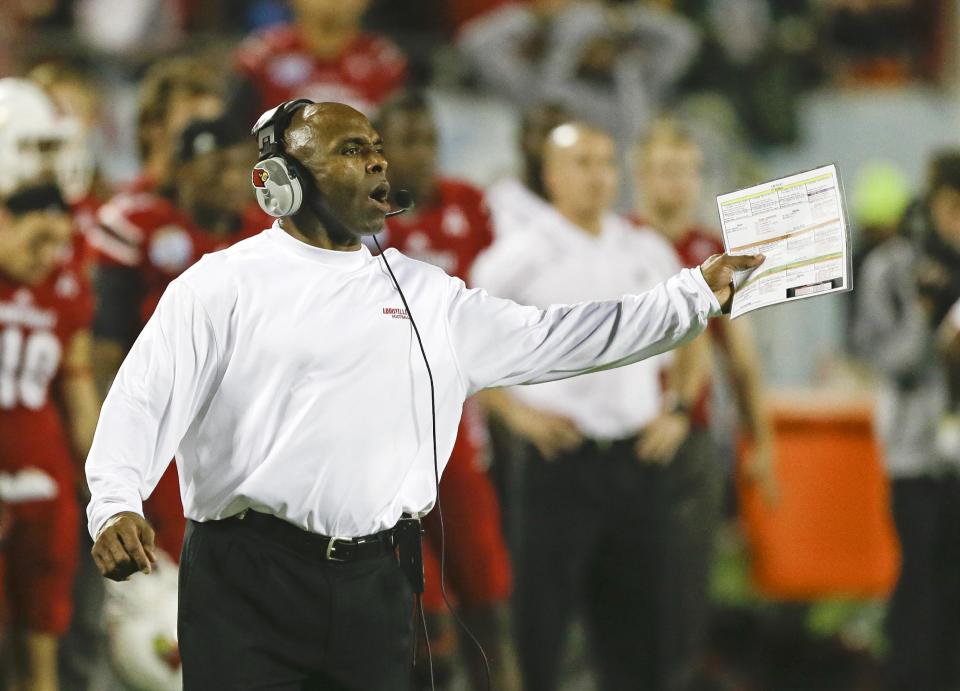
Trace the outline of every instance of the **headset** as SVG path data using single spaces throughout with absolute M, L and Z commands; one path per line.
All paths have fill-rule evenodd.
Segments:
M 259 147 L 259 158 L 252 170 L 252 183 L 259 205 L 264 212 L 273 217 L 293 216 L 302 211 L 305 203 L 307 207 L 327 228 L 341 231 L 348 230 L 323 201 L 312 175 L 300 162 L 286 153 L 282 138 L 296 110 L 316 102 L 309 99 L 296 99 L 282 103 L 262 114 L 252 129 Z M 444 583 L 445 545 L 437 453 L 435 388 L 432 372 L 421 336 L 408 302 L 377 239 L 373 235 L 373 240 L 406 309 L 420 349 L 430 382 L 436 505 L 439 515 L 441 539 L 441 593 L 448 610 L 479 651 L 484 663 L 488 691 L 491 680 L 489 664 L 486 652 L 449 602 Z M 400 209 L 386 213 L 385 217 L 395 216 L 413 208 L 413 197 L 404 189 L 395 193 Z M 418 606 L 424 631 L 430 669 L 431 687 L 434 687 L 433 667 L 425 616 L 418 594 Z
M 296 111 L 314 102 L 308 99 L 298 99 L 285 102 L 262 114 L 250 132 L 256 136 L 259 149 L 258 160 L 252 170 L 252 183 L 258 203 L 265 213 L 273 217 L 293 216 L 301 210 L 305 197 L 304 183 L 309 184 L 311 179 L 300 163 L 286 154 L 282 137 Z

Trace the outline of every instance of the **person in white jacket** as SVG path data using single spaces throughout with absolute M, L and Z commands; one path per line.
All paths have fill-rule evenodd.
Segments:
M 699 268 L 684 270 L 646 292 L 613 300 L 536 308 L 501 300 L 391 249 L 374 258 L 359 240 L 382 229 L 389 187 L 382 139 L 364 115 L 340 103 L 283 103 L 268 136 L 258 128 L 259 143 L 294 169 L 303 188 L 303 207 L 252 238 L 204 258 L 172 282 L 122 366 L 104 404 L 86 469 L 92 496 L 87 512 L 99 571 L 115 581 L 151 568 L 153 533 L 140 508 L 175 452 L 188 527 L 180 569 L 179 641 L 185 690 L 240 687 L 406 689 L 412 650 L 411 585 L 394 555 L 400 518 L 430 511 L 437 499 L 438 476 L 452 448 L 464 398 L 483 388 L 554 380 L 637 362 L 691 339 L 730 304 L 734 270 L 758 265 L 763 257 L 716 256 Z

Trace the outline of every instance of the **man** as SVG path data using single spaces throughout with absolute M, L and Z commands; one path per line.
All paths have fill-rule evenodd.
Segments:
M 222 81 L 210 63 L 196 58 L 175 57 L 156 62 L 148 69 L 141 82 L 138 95 L 137 138 L 142 167 L 141 175 L 129 186 L 127 192 L 152 192 L 168 186 L 176 175 L 174 154 L 184 127 L 193 119 L 218 117 L 224 106 Z
M 461 617 L 492 660 L 492 687 L 506 691 L 517 688 L 518 674 L 509 637 L 508 601 L 511 590 L 510 560 L 501 531 L 499 506 L 494 488 L 486 473 L 486 441 L 483 417 L 471 401 L 467 402 L 441 488 L 444 534 L 442 541 L 438 512 L 431 513 L 426 522 L 428 541 L 425 551 L 426 587 L 423 603 L 427 615 L 435 671 L 449 667 L 455 648 L 447 642 L 456 634 L 441 593 L 440 555 L 445 550 L 444 576 L 459 607 Z M 390 179 L 393 187 L 407 189 L 416 201 L 415 211 L 387 220 L 383 243 L 413 258 L 435 264 L 451 275 L 466 280 L 475 257 L 493 242 L 493 235 L 482 192 L 465 183 L 437 175 L 437 129 L 428 102 L 422 93 L 411 92 L 387 103 L 379 114 L 378 129 L 390 146 Z M 474 689 L 486 689 L 483 662 L 471 641 L 463 637 L 460 642 Z M 429 670 L 424 663 L 417 669 Z
M 107 184 L 97 167 L 96 149 L 102 149 L 101 134 L 101 95 L 94 80 L 87 74 L 74 66 L 56 62 L 45 62 L 29 71 L 29 80 L 42 88 L 56 112 L 64 113 L 77 123 L 57 154 L 64 162 L 59 184 L 70 207 L 74 228 L 73 262 L 86 277 L 91 275 L 96 256 L 88 241 L 89 233 L 95 232 L 97 211 L 107 196 Z M 93 544 L 82 520 L 77 527 L 79 537 L 78 552 L 81 557 L 74 581 L 72 618 L 68 631 L 61 637 L 58 654 L 60 687 L 81 691 L 88 689 L 102 667 L 105 645 L 102 622 L 105 591 L 103 583 L 95 567 L 86 556 Z M 85 485 L 78 483 L 79 504 L 84 506 L 89 499 Z
M 5 124 L 0 135 L 0 161 L 8 172 L 0 183 L 0 198 L 21 199 L 18 195 L 30 192 L 34 201 L 43 205 L 45 199 L 58 210 L 63 201 L 59 190 L 69 189 L 76 178 L 73 163 L 78 129 L 74 120 L 61 114 L 38 86 L 23 79 L 2 79 L 0 83 L 0 118 Z M 61 579 L 68 583 L 76 563 L 77 539 L 81 528 L 76 519 L 79 507 L 74 502 L 75 492 L 86 502 L 86 489 L 70 462 L 58 466 L 61 472 L 53 486 L 55 499 L 23 505 L 21 518 L 29 518 L 22 530 L 13 533 L 26 536 L 29 524 L 41 532 L 60 519 L 64 528 L 72 524 L 77 534 L 71 540 L 47 539 L 38 534 L 38 553 L 61 551 L 46 567 L 34 596 L 48 599 L 54 608 L 67 606 L 67 618 L 74 599 L 70 591 L 63 595 Z M 7 249 L 12 254 L 23 252 L 17 261 L 44 264 L 54 253 L 58 264 L 52 271 L 62 271 L 61 288 L 77 287 L 76 299 L 61 294 L 55 308 L 62 327 L 59 336 L 77 326 L 76 358 L 89 358 L 89 334 L 84 322 L 90 306 L 89 289 L 85 277 L 79 235 L 75 236 L 73 246 L 65 250 L 51 238 L 59 238 L 61 209 L 51 215 L 53 228 L 40 229 L 35 222 L 26 225 L 37 230 L 37 247 Z M 96 419 L 96 399 L 84 400 L 84 382 L 90 373 L 87 362 L 75 375 L 62 380 L 73 393 L 66 409 L 60 404 L 55 412 L 80 416 L 65 421 L 87 440 L 75 443 L 72 450 L 79 457 L 85 456 Z M 59 620 L 64 614 L 47 616 L 41 611 L 31 620 L 40 620 L 38 633 L 44 652 L 27 675 L 46 678 L 50 669 L 56 682 L 58 644 L 64 633 Z M 55 466 L 63 457 L 56 438 L 50 440 L 51 450 L 38 442 L 33 450 Z M 18 566 L 24 559 L 20 554 L 18 564 L 10 572 L 23 583 L 26 577 Z M 21 551 L 30 538 L 22 536 L 15 548 Z M 11 234 L 27 243 L 31 232 Z M 5 349 L 11 358 L 17 356 L 15 343 Z M 30 457 L 7 462 L 30 464 Z M 10 414 L 5 414 L 6 424 L 14 426 Z M 64 483 L 63 468 L 72 475 Z M 40 330 L 36 339 L 41 340 L 48 332 Z M 32 607 L 32 597 L 21 603 Z M 19 365 L 11 361 L 8 367 L 16 369 Z M 19 606 L 16 611 L 22 616 L 25 609 Z M 21 205 L 24 215 L 29 205 Z M 48 652 L 53 656 L 52 661 L 45 658 Z M 12 327 L 8 338 L 15 338 Z
M 639 199 L 633 218 L 640 224 L 647 225 L 663 235 L 674 247 L 684 266 L 697 266 L 713 254 L 723 252 L 723 247 L 716 234 L 700 226 L 696 220 L 702 187 L 703 154 L 699 146 L 689 133 L 672 120 L 662 119 L 653 126 L 649 135 L 638 143 L 634 153 L 635 182 Z M 774 475 L 774 438 L 771 421 L 764 403 L 759 355 L 748 319 L 713 323 L 709 330 L 713 343 L 718 346 L 728 370 L 741 421 L 744 437 L 752 442 L 752 449 L 743 468 L 752 479 L 759 482 L 769 501 L 776 498 L 776 483 Z M 709 381 L 691 413 L 691 421 L 695 429 L 706 431 L 709 425 Z
M 519 649 L 526 689 L 556 689 L 563 644 L 574 611 L 582 595 L 587 626 L 602 688 L 656 688 L 655 650 L 672 642 L 645 636 L 644 623 L 652 613 L 638 609 L 643 589 L 663 586 L 650 576 L 666 559 L 667 537 L 650 509 L 666 490 L 662 465 L 672 461 L 687 438 L 686 410 L 698 391 L 707 362 L 702 342 L 694 341 L 678 349 L 672 364 L 668 358 L 650 359 L 626 371 L 594 373 L 585 378 L 483 394 L 488 407 L 530 444 L 524 470 L 517 600 Z M 618 177 L 614 141 L 605 133 L 585 124 L 564 124 L 551 133 L 544 152 L 543 183 L 552 208 L 524 232 L 509 231 L 475 266 L 474 281 L 497 295 L 536 305 L 584 301 L 619 294 L 628 286 L 651 287 L 680 268 L 672 249 L 651 231 L 636 229 L 629 221 L 610 212 L 616 196 Z M 661 395 L 661 370 L 668 369 L 669 394 Z M 704 471 L 686 469 L 684 483 Z M 673 595 L 665 586 L 657 598 Z
M 141 84 L 138 99 L 138 144 L 143 166 L 140 176 L 100 208 L 96 225 L 89 234 L 89 241 L 97 255 L 97 290 L 110 292 L 115 284 L 126 290 L 136 274 L 152 264 L 158 274 L 186 267 L 181 256 L 185 247 L 189 256 L 193 240 L 181 219 L 176 217 L 166 198 L 177 179 L 176 155 L 184 129 L 193 119 L 217 117 L 223 107 L 220 85 L 205 63 L 193 59 L 175 58 L 157 63 L 146 74 Z M 95 337 L 94 351 L 98 386 L 104 395 L 138 329 L 130 332 L 130 324 L 121 319 L 117 325 L 109 319 L 98 318 L 94 331 Z M 155 236 L 140 227 L 140 223 L 155 223 L 157 227 L 169 226 L 169 231 Z M 101 296 L 97 303 L 106 302 Z
M 79 516 L 75 490 L 81 476 L 76 464 L 89 450 L 97 417 L 98 402 L 91 374 L 89 324 L 93 307 L 83 274 L 63 262 L 71 247 L 72 227 L 68 208 L 56 185 L 29 185 L 6 197 L 0 205 L 0 336 L 4 363 L 0 373 L 0 472 L 14 475 L 29 468 L 40 470 L 55 481 L 55 496 L 13 504 L 3 546 L 6 565 L 5 582 L 14 633 L 14 688 L 49 691 L 57 689 L 57 647 L 71 620 L 73 579 L 78 559 Z
M 294 0 L 292 4 L 294 23 L 269 28 L 252 36 L 242 43 L 235 55 L 236 69 L 245 81 L 237 95 L 237 100 L 259 112 L 285 100 L 303 97 L 318 101 L 333 100 L 344 102 L 371 116 L 377 108 L 403 87 L 407 77 L 407 60 L 399 48 L 386 37 L 361 32 L 361 20 L 370 0 Z
M 957 456 L 937 449 L 938 427 L 948 410 L 948 370 L 938 347 L 938 330 L 948 339 L 952 328 L 951 307 L 960 297 L 960 283 L 955 272 L 960 265 L 960 152 L 950 151 L 938 155 L 931 164 L 926 194 L 906 217 L 904 232 L 878 245 L 863 261 L 861 284 L 858 289 L 855 343 L 879 375 L 876 422 L 892 490 L 893 516 L 901 546 L 901 569 L 889 606 L 886 627 L 890 648 L 885 688 L 955 688 L 960 681 L 955 659 L 960 637 L 955 603 L 960 599 L 960 540 L 956 539 L 960 528 L 960 467 Z
M 362 114 L 342 104 L 294 102 L 264 114 L 255 129 L 264 161 L 253 172 L 263 204 L 285 217 L 261 234 L 206 257 L 172 282 L 127 358 L 105 402 L 87 467 L 93 498 L 88 508 L 95 560 L 104 575 L 120 580 L 137 570 L 149 572 L 155 537 L 140 506 L 176 450 L 189 526 L 180 568 L 179 640 L 186 690 L 255 687 L 406 689 L 410 658 L 412 589 L 393 553 L 401 515 L 426 513 L 435 501 L 437 476 L 452 449 L 463 400 L 484 387 L 553 379 L 641 360 L 691 337 L 731 301 L 733 269 L 759 265 L 761 257 L 715 257 L 700 272 L 687 270 L 645 294 L 615 301 L 537 309 L 494 298 L 392 249 L 374 259 L 359 240 L 383 229 L 389 191 L 382 139 Z
M 714 541 L 722 516 L 723 471 L 719 449 L 710 430 L 710 372 L 708 368 L 686 414 L 687 443 L 670 465 L 663 469 L 665 501 L 649 504 L 650 520 L 662 527 L 672 559 L 658 560 L 656 587 L 643 593 L 653 614 L 645 619 L 652 637 L 664 642 L 656 664 L 658 684 L 655 688 L 686 688 L 700 671 L 709 627 L 708 588 Z M 670 242 L 685 267 L 695 266 L 723 249 L 715 234 L 702 229 L 695 221 L 701 194 L 702 152 L 694 140 L 671 120 L 655 122 L 648 136 L 639 143 L 634 154 L 635 183 L 639 202 L 634 217 L 638 224 L 652 228 Z M 773 477 L 773 433 L 770 418 L 763 404 L 759 356 L 747 321 L 741 319 L 710 324 L 711 341 L 701 337 L 705 347 L 716 342 L 728 369 L 746 440 L 753 442 L 744 467 L 749 477 L 759 482 L 767 500 L 775 500 L 776 488 Z M 682 516 L 672 507 L 686 506 Z

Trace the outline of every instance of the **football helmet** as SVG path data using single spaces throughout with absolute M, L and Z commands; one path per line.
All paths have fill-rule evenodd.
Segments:
M 56 182 L 68 201 L 77 201 L 87 193 L 92 175 L 92 169 L 80 125 L 75 119 L 58 113 L 52 101 L 39 86 L 25 79 L 5 78 L 0 80 L 0 170 L 0 196 L 6 196 L 27 185 L 40 182 Z
M 113 670 L 126 686 L 135 691 L 176 691 L 183 687 L 177 639 L 178 569 L 170 557 L 158 549 L 156 566 L 150 575 L 135 573 L 124 583 L 108 582 L 105 618 L 108 640 L 108 654 Z

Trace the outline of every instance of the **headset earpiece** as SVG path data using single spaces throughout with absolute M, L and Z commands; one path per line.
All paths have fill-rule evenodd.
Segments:
M 258 203 L 265 213 L 273 217 L 292 216 L 300 210 L 304 197 L 302 181 L 284 156 L 273 156 L 256 163 L 253 169 L 252 182 Z
M 254 127 L 252 132 L 257 138 L 260 159 L 255 165 L 252 172 L 252 184 L 259 205 L 264 212 L 273 217 L 293 216 L 301 209 L 305 196 L 304 184 L 306 181 L 297 162 L 285 155 L 282 138 L 293 114 L 300 108 L 313 102 L 307 99 L 299 99 L 283 103 L 261 115 Z

